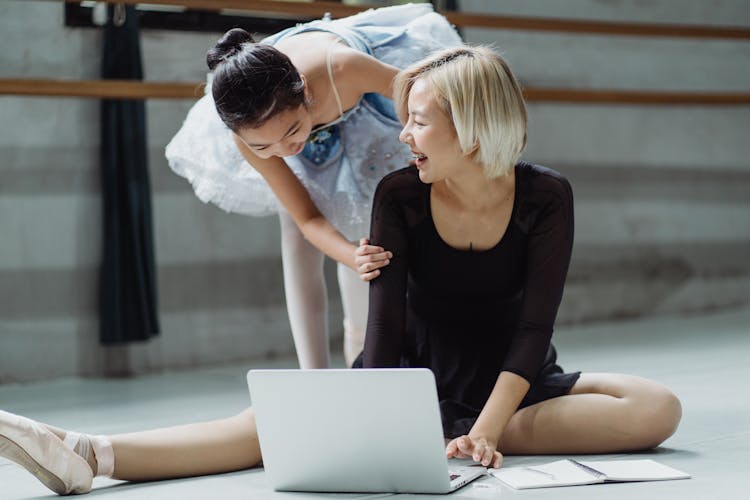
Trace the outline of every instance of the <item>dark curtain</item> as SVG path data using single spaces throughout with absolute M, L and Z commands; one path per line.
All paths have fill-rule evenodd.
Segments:
M 100 279 L 100 339 L 102 344 L 116 344 L 149 339 L 159 333 L 152 225 L 151 195 L 147 161 L 145 103 L 141 100 L 104 99 L 101 105 L 101 136 L 100 151 L 103 206 L 103 258 Z M 102 78 L 107 79 L 142 79 L 142 71 L 137 13 L 133 7 L 120 4 L 108 7 L 109 15 L 103 34 Z

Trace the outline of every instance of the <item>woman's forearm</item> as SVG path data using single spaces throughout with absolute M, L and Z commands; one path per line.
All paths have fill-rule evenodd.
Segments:
M 287 211 L 308 241 L 324 253 L 335 260 L 355 269 L 355 253 L 356 247 L 353 243 L 346 240 L 320 212 L 310 197 L 309 193 L 289 167 L 282 159 L 277 157 L 261 158 L 254 154 L 246 144 L 237 136 L 233 135 L 235 143 L 246 161 L 256 169 L 266 181 L 282 205 Z
M 497 380 L 492 392 L 470 432 L 469 437 L 486 437 L 494 442 L 498 443 L 508 423 L 528 391 L 530 385 L 528 381 L 513 372 L 502 372 Z
M 308 219 L 299 221 L 298 225 L 305 238 L 313 245 L 319 249 L 329 257 L 347 266 L 352 269 L 356 270 L 355 259 L 355 252 L 356 248 L 355 244 L 349 241 L 339 232 L 321 215 L 319 215 Z

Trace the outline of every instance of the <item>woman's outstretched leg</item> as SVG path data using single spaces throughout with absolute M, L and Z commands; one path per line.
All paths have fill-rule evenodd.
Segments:
M 369 284 L 361 280 L 357 273 L 340 262 L 337 266 L 337 273 L 342 302 L 344 317 L 343 323 L 344 329 L 344 355 L 346 366 L 350 367 L 356 358 L 363 350 L 368 311 L 369 295 Z
M 573 387 L 569 395 L 558 397 L 521 409 L 511 418 L 501 439 L 499 450 L 504 454 L 560 454 L 583 453 L 611 453 L 655 448 L 674 433 L 681 418 L 681 406 L 679 400 L 669 389 L 653 381 L 639 377 L 627 375 L 598 373 L 584 373 Z
M 261 457 L 254 413 L 252 409 L 248 409 L 237 415 L 229 418 L 200 423 L 189 424 L 147 431 L 109 436 L 114 452 L 114 472 L 112 478 L 135 481 L 152 480 L 205 475 L 235 471 L 250 468 L 260 463 Z
M 327 295 L 325 279 L 323 272 L 324 255 L 306 240 L 290 216 L 285 212 L 280 212 L 282 258 L 285 293 L 289 318 L 299 364 L 301 368 L 328 368 L 329 364 Z
M 251 408 L 235 416 L 219 420 L 132 433 L 97 437 L 84 435 L 82 439 L 101 440 L 112 447 L 107 451 L 114 460 L 114 464 L 101 464 L 92 450 L 82 458 L 63 442 L 69 432 L 0 411 L 0 455 L 22 465 L 55 492 L 62 494 L 88 492 L 91 486 L 92 470 L 107 469 L 113 465 L 113 479 L 141 481 L 204 475 L 242 470 L 257 465 L 261 459 L 254 414 Z

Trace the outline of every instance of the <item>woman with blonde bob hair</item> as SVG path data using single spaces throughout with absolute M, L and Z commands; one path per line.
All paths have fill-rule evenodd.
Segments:
M 389 174 L 379 183 L 373 202 L 371 242 L 393 251 L 391 262 L 370 285 L 369 317 L 364 352 L 355 367 L 428 367 L 435 375 L 449 457 L 470 458 L 486 466 L 500 467 L 503 454 L 609 453 L 656 447 L 674 432 L 682 415 L 679 400 L 667 387 L 639 377 L 617 374 L 565 372 L 558 366 L 551 337 L 573 247 L 573 199 L 570 184 L 559 172 L 518 160 L 526 140 L 526 112 L 520 87 L 504 60 L 489 48 L 463 47 L 443 51 L 402 71 L 394 83 L 396 102 L 404 126 L 399 138 L 412 149 L 416 165 Z
M 526 145 L 526 110 L 521 88 L 507 64 L 498 54 L 486 47 L 461 47 L 438 55 L 412 65 L 398 75 L 394 88 L 397 110 L 403 122 L 408 115 L 407 104 L 408 95 L 415 81 L 422 77 L 432 85 L 437 98 L 437 105 L 453 122 L 459 144 L 462 152 L 483 166 L 487 179 L 508 175 Z

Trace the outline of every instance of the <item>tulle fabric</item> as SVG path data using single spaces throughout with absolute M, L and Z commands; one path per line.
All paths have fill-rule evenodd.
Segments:
M 368 235 L 372 195 L 380 179 L 388 173 L 406 165 L 411 158 L 408 148 L 397 140 L 401 125 L 396 119 L 391 100 L 369 93 L 342 120 L 308 143 L 300 155 L 284 159 L 307 189 L 320 212 L 350 240 Z M 232 139 L 231 133 L 220 120 L 209 92 L 193 106 L 180 130 L 166 147 L 166 156 L 172 170 L 190 182 L 198 198 L 230 212 L 256 216 L 270 215 L 279 211 L 278 202 L 263 178 L 242 158 Z M 325 19 L 297 26 L 267 38 L 264 43 L 276 43 L 279 39 L 305 31 L 322 30 L 337 34 L 351 46 L 397 67 L 402 68 L 438 49 L 461 44 L 460 38 L 445 18 L 433 12 L 430 4 L 412 4 L 371 10 L 350 17 L 332 21 Z

